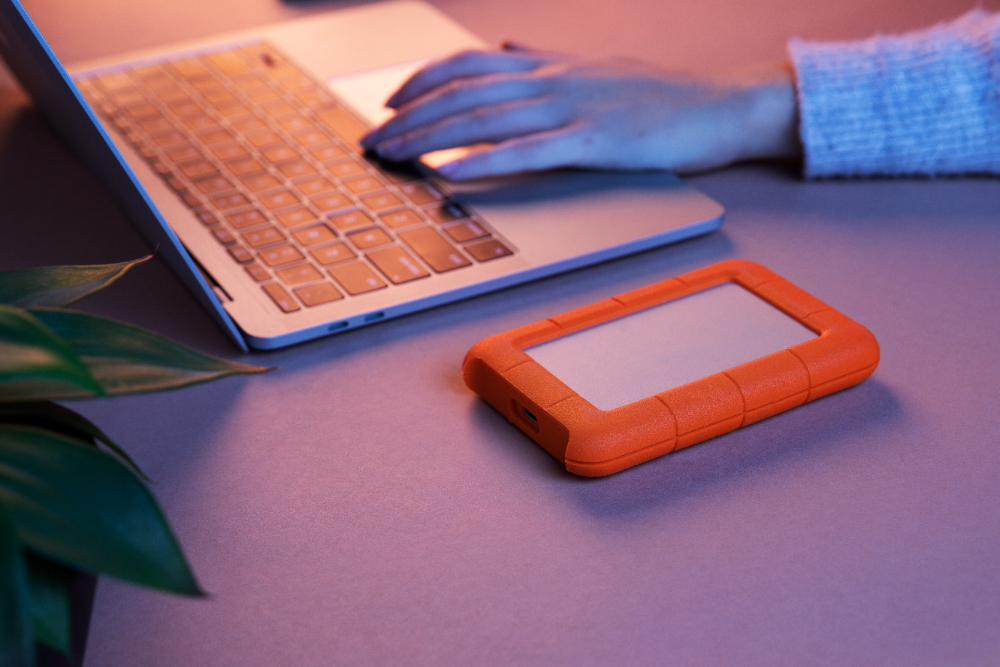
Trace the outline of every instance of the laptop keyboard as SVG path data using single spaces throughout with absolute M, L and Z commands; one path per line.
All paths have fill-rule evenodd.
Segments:
M 309 76 L 266 43 L 82 80 L 75 82 L 93 109 L 117 128 L 196 215 L 221 245 L 284 313 L 292 312 L 457 270 L 512 254 L 512 249 L 485 224 L 408 165 L 385 164 L 360 153 L 357 142 L 368 129 Z

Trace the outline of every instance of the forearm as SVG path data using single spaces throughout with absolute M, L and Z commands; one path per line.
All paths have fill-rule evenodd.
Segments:
M 1000 47 L 1000 17 L 977 10 L 947 24 L 901 36 L 879 36 L 859 42 L 814 44 L 793 39 L 788 48 L 796 71 L 805 159 L 804 172 L 807 177 L 984 173 L 1000 173 L 1000 73 L 996 68 L 994 55 Z

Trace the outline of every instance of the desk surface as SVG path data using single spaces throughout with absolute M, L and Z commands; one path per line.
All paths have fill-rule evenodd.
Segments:
M 1000 348 L 994 339 L 1000 303 L 1000 187 L 996 178 L 806 183 L 787 167 L 740 166 L 691 179 L 729 211 L 723 230 L 703 238 L 249 360 L 282 367 L 277 372 L 164 394 L 76 404 L 130 451 L 150 476 L 210 600 L 177 599 L 102 579 L 99 585 L 86 662 L 87 666 L 460 665 L 985 665 L 1000 655 L 1000 447 Z M 458 370 L 464 350 L 487 335 L 733 256 L 760 261 L 872 329 L 882 345 L 882 364 L 870 380 L 849 390 L 617 475 L 596 481 L 573 477 L 464 387 Z M 546 47 L 597 53 L 619 51 L 677 67 L 704 68 L 780 56 L 786 37 L 849 38 L 916 27 L 953 15 L 955 1 L 846 0 L 828 3 L 622 0 L 438 0 L 434 3 L 485 39 L 513 38 Z M 144 254 L 147 246 L 96 182 L 52 135 L 5 73 L 0 81 L 0 208 L 4 214 L 0 267 L 117 261 Z M 28 1 L 58 54 L 68 61 L 334 8 L 338 3 L 279 4 L 273 0 L 141 3 Z M 163 264 L 155 260 L 82 306 L 148 327 L 211 353 L 237 358 L 232 346 Z

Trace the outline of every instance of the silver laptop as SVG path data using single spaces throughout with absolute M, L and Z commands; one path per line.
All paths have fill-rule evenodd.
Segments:
M 377 3 L 195 42 L 182 43 L 63 68 L 17 0 L 0 0 L 0 52 L 54 127 L 104 181 L 136 223 L 241 348 L 269 349 L 293 344 L 710 232 L 722 224 L 723 207 L 670 174 L 566 171 L 453 185 L 434 177 L 432 168 L 441 155 L 427 156 L 421 165 L 382 164 L 359 151 L 357 139 L 387 117 L 383 102 L 400 83 L 423 64 L 461 49 L 486 47 L 484 43 L 426 3 L 410 0 Z

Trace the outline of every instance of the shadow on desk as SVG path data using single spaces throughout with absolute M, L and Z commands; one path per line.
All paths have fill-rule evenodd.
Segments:
M 622 518 L 667 510 L 675 505 L 718 493 L 750 476 L 765 474 L 770 469 L 801 459 L 812 457 L 830 448 L 852 448 L 877 439 L 877 432 L 887 432 L 903 419 L 903 410 L 891 391 L 877 380 L 869 380 L 862 384 L 672 454 L 667 455 L 604 478 L 582 478 L 566 472 L 559 463 L 482 401 L 477 401 L 474 418 L 482 428 L 494 430 L 509 429 L 511 434 L 490 439 L 509 450 L 509 455 L 519 458 L 525 466 L 534 468 L 534 474 L 561 480 L 562 492 L 569 484 L 570 492 L 560 494 L 592 516 Z

